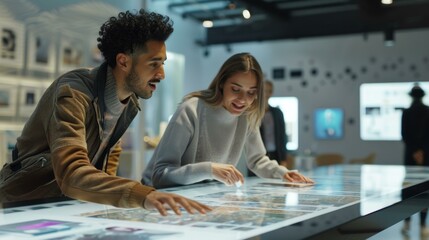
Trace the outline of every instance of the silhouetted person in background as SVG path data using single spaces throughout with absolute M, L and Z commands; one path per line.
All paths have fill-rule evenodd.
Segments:
M 429 107 L 422 102 L 422 99 L 425 94 L 424 90 L 416 84 L 411 90 L 409 94 L 412 98 L 411 106 L 403 111 L 402 119 L 401 132 L 405 147 L 405 154 L 404 163 L 405 165 L 414 166 L 418 165 L 423 166 L 429 166 Z M 429 234 L 429 229 L 426 228 L 426 223 L 427 209 L 420 212 L 420 217 L 421 235 L 428 236 Z M 406 218 L 402 232 L 407 235 L 410 227 L 410 218 Z
M 287 136 L 285 130 L 285 125 L 284 116 L 280 108 L 271 106 L 269 105 L 268 100 L 272 97 L 273 91 L 273 82 L 266 80 L 264 82 L 264 86 L 265 114 L 261 122 L 260 131 L 263 142 L 267 152 L 267 156 L 271 159 L 275 159 L 281 165 L 286 167 L 287 163 L 287 150 L 286 146 L 287 140 Z M 256 176 L 252 171 L 248 170 L 248 176 Z

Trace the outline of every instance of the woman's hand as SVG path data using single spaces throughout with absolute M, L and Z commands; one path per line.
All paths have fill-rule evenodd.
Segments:
M 212 170 L 212 174 L 214 178 L 215 179 L 229 186 L 233 185 L 239 181 L 242 185 L 244 182 L 244 178 L 242 174 L 232 165 L 228 164 L 217 163 L 213 163 L 211 164 Z
M 295 170 L 291 170 L 285 174 L 283 178 L 288 181 L 293 182 L 311 183 L 316 183 L 313 180 L 309 178 L 304 176 L 297 171 Z
M 157 209 L 161 215 L 166 216 L 167 214 L 167 209 L 172 209 L 177 215 L 181 215 L 180 206 L 186 209 L 190 214 L 194 214 L 194 209 L 203 214 L 207 212 L 212 210 L 210 207 L 195 201 L 173 193 L 168 193 L 155 191 L 151 191 L 146 197 L 144 204 L 144 209 Z

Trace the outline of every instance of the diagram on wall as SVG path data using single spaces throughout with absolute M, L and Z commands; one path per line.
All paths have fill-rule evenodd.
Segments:
M 90 61 L 89 65 L 94 67 L 99 65 L 103 63 L 104 59 L 104 57 L 98 47 L 98 42 L 96 41 L 91 41 L 89 45 L 90 45 Z
M 39 33 L 29 32 L 28 35 L 28 51 L 27 62 L 29 70 L 36 70 L 54 73 L 55 69 L 55 42 L 53 36 L 47 34 L 43 34 Z
M 20 86 L 19 87 L 19 116 L 22 117 L 28 117 L 32 114 L 35 109 L 37 104 L 40 99 L 42 90 L 41 85 L 39 82 L 21 82 Z
M 23 24 L 16 22 L 3 19 L 0 23 L 0 39 L 1 37 L 0 46 L 0 66 L 6 67 L 23 68 L 24 64 L 23 52 L 24 48 L 24 28 Z
M 17 86 L 0 83 L 0 117 L 3 116 L 15 116 L 16 114 L 16 101 L 17 91 L 16 87 Z
M 61 39 L 60 43 L 59 64 L 59 72 L 62 73 L 72 70 L 79 67 L 83 65 L 83 47 L 79 42 L 78 40 L 72 40 L 66 39 L 65 37 Z

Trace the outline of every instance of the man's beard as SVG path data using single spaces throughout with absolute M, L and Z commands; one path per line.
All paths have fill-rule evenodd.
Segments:
M 145 99 L 150 99 L 148 98 L 152 97 L 152 91 L 147 91 L 143 89 L 143 91 L 141 92 L 136 92 L 137 90 L 135 83 L 139 82 L 140 80 L 134 68 L 135 67 L 133 67 L 130 72 L 127 76 L 126 79 L 126 83 L 132 92 L 136 94 L 139 97 Z

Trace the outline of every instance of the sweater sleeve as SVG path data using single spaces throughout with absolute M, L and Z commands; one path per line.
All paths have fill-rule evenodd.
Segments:
M 195 162 L 195 158 L 188 158 L 184 157 L 186 151 L 192 151 L 197 149 L 190 149 L 199 145 L 195 143 L 198 137 L 195 131 L 198 124 L 196 110 L 196 106 L 191 106 L 186 102 L 181 105 L 173 116 L 168 125 L 160 142 L 157 147 L 151 160 L 152 170 L 151 177 L 152 185 L 156 188 L 161 188 L 196 183 L 208 179 L 212 179 L 211 166 L 211 162 Z
M 266 156 L 266 152 L 260 133 L 259 129 L 256 131 L 250 131 L 245 144 L 245 152 L 247 160 L 247 165 L 257 176 L 265 178 L 282 178 L 289 170 L 283 166 L 280 166 L 276 160 L 271 160 Z

